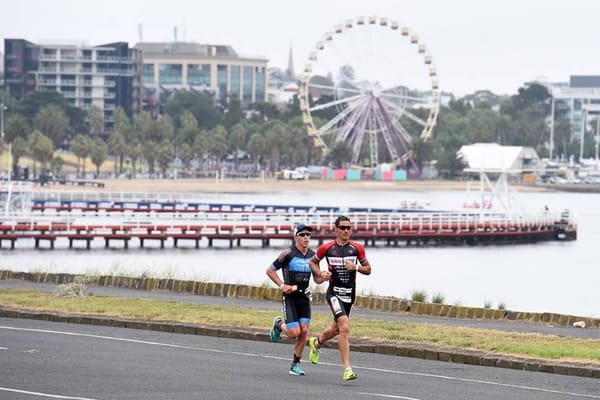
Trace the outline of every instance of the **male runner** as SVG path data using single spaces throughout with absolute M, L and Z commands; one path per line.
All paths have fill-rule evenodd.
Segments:
M 350 322 L 349 317 L 351 309 L 356 297 L 356 280 L 357 272 L 368 276 L 371 272 L 371 265 L 367 259 L 364 247 L 360 244 L 350 240 L 352 225 L 350 219 L 346 216 L 340 216 L 335 221 L 336 240 L 320 245 L 310 263 L 311 270 L 317 275 L 320 271 L 319 264 L 322 259 L 326 258 L 330 274 L 329 285 L 326 295 L 326 299 L 333 314 L 334 320 L 331 325 L 315 337 L 310 338 L 309 343 L 310 350 L 309 357 L 313 365 L 319 362 L 319 349 L 323 343 L 339 335 L 338 345 L 344 369 L 343 380 L 352 380 L 357 378 L 357 374 L 353 372 L 350 364 L 349 349 Z

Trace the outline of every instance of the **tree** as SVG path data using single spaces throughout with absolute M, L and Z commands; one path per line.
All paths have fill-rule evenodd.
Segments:
M 173 120 L 179 122 L 182 114 L 186 111 L 191 112 L 197 120 L 198 126 L 202 129 L 211 129 L 221 122 L 222 116 L 219 110 L 214 106 L 214 102 L 211 96 L 207 94 L 188 91 L 181 91 L 176 93 L 174 97 L 166 104 L 165 111 Z M 175 128 L 180 128 L 180 125 Z
M 225 127 L 230 128 L 236 124 L 243 120 L 244 116 L 243 112 L 242 112 L 240 100 L 236 98 L 232 98 L 229 103 L 225 115 Z
M 97 138 L 93 140 L 93 143 L 90 155 L 92 162 L 96 167 L 96 177 L 99 177 L 100 173 L 100 168 L 108 156 L 108 146 L 101 138 L 97 137 Z
M 280 168 L 281 154 L 280 150 L 286 133 L 286 128 L 285 124 L 281 121 L 277 120 L 272 120 L 268 122 L 264 125 L 265 133 L 265 141 L 270 150 L 271 155 L 270 160 L 270 169 L 273 171 L 278 171 Z
M 158 153 L 156 158 L 163 178 L 166 178 L 166 172 L 168 168 L 172 162 L 174 157 L 173 148 L 170 142 L 166 141 L 166 140 L 159 144 L 157 149 Z
M 62 169 L 65 163 L 64 159 L 60 156 L 57 156 L 52 159 L 51 166 L 51 170 L 53 173 L 55 177 L 60 177 L 62 173 Z
M 53 104 L 49 104 L 40 108 L 34 119 L 34 127 L 52 140 L 55 146 L 59 146 L 67 136 L 67 134 L 69 127 L 69 120 L 63 109 L 58 106 Z
M 115 160 L 114 170 L 116 175 L 123 173 L 123 164 L 124 160 L 128 147 L 124 136 L 118 131 L 114 131 L 109 137 L 107 144 L 109 153 L 114 156 Z
M 250 135 L 248 142 L 248 149 L 250 152 L 254 161 L 260 163 L 262 160 L 267 148 L 265 136 L 260 132 L 256 132 Z
M 51 160 L 54 152 L 54 146 L 52 142 L 48 137 L 38 130 L 34 130 L 30 136 L 28 142 L 28 146 L 30 150 L 32 156 L 34 160 L 39 161 L 42 175 L 46 169 L 46 163 Z
M 240 147 L 246 143 L 246 129 L 243 123 L 239 123 L 234 125 L 231 130 L 229 136 L 229 141 L 232 145 L 234 154 L 234 167 L 237 171 L 238 154 Z
M 92 105 L 88 113 L 89 125 L 90 130 L 89 132 L 91 137 L 94 137 L 98 135 L 103 132 L 104 126 L 104 113 L 102 109 L 96 105 Z
M 12 160 L 13 164 L 12 169 L 16 175 L 17 174 L 19 161 L 21 157 L 27 154 L 28 148 L 28 144 L 26 139 L 20 136 L 15 138 L 12 142 Z
M 341 168 L 351 162 L 352 158 L 352 149 L 351 145 L 347 142 L 336 142 L 330 149 L 326 157 L 325 160 L 336 168 Z
M 280 110 L 279 110 L 275 104 L 263 102 L 258 102 L 250 104 L 249 109 L 258 115 L 258 117 L 252 119 L 256 122 L 262 123 L 268 120 L 275 118 L 279 118 L 281 114 Z
M 5 140 L 9 142 L 13 142 L 17 138 L 21 138 L 26 139 L 31 132 L 31 127 L 29 123 L 25 117 L 20 114 L 16 113 L 11 113 L 9 114 L 5 113 L 4 129 L 5 133 Z
M 184 143 L 179 146 L 177 156 L 181 161 L 185 170 L 189 170 L 190 168 L 190 164 L 194 157 L 194 152 L 192 146 L 186 143 Z
M 572 141 L 571 138 L 571 131 L 572 129 L 570 120 L 566 118 L 562 117 L 555 120 L 554 134 L 554 138 L 555 147 L 554 152 L 555 152 L 554 156 L 557 157 L 563 156 L 561 158 L 568 159 L 569 155 L 572 154 L 571 149 L 569 148 Z
M 143 148 L 139 141 L 134 141 L 129 143 L 128 142 L 128 147 L 127 154 L 129 155 L 132 165 L 132 178 L 136 178 L 136 166 L 139 159 L 142 155 L 143 153 Z
M 202 165 L 205 155 L 208 151 L 208 131 L 202 130 L 199 135 L 195 137 L 193 145 L 193 150 L 200 164 Z
M 229 146 L 227 138 L 227 132 L 224 126 L 219 125 L 210 131 L 208 138 L 208 151 L 215 159 L 220 169 L 220 161 L 226 153 Z
M 71 143 L 71 149 L 77 158 L 77 177 L 80 177 L 80 164 L 82 160 L 83 166 L 83 175 L 85 178 L 86 170 L 86 160 L 91 152 L 93 143 L 91 141 L 88 136 L 82 135 L 80 134 L 75 137 Z

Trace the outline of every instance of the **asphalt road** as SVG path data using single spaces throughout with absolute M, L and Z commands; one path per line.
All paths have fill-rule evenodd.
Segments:
M 319 365 L 303 362 L 307 376 L 289 376 L 288 371 L 292 347 L 288 344 L 282 344 L 119 328 L 68 324 L 43 321 L 3 318 L 0 325 L 0 399 L 25 400 L 48 398 L 95 400 L 140 399 L 270 399 L 293 398 L 318 399 L 376 399 L 387 398 L 420 400 L 485 399 L 489 400 L 520 399 L 540 400 L 569 399 L 600 399 L 600 385 L 597 379 L 511 370 L 354 352 L 351 360 L 359 377 L 356 381 L 345 382 L 341 379 L 342 371 L 337 350 L 325 349 Z

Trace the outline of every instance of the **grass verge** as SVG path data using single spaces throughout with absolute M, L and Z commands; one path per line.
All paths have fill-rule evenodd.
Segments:
M 406 342 L 481 351 L 507 355 L 567 362 L 580 362 L 600 365 L 600 340 L 569 338 L 550 335 L 522 333 L 460 327 L 455 327 L 353 318 L 352 323 L 352 336 L 374 340 Z M 58 297 L 49 293 L 31 290 L 13 289 L 0 289 L 0 305 L 29 309 L 29 310 L 91 314 L 109 317 L 144 319 L 159 321 L 173 321 L 206 325 L 227 326 L 269 330 L 273 317 L 273 310 L 234 307 L 218 305 L 202 305 L 150 299 L 98 296 L 92 296 L 72 298 Z M 329 315 L 313 314 L 311 331 L 315 332 L 324 329 L 331 321 Z

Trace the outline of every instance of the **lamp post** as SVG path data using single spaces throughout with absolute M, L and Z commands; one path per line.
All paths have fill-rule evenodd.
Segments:
M 4 111 L 9 109 L 8 108 L 4 103 L 0 101 L 0 172 L 2 169 L 2 155 L 4 136 Z M 9 158 L 9 162 L 10 164 L 10 160 Z
M 553 157 L 554 143 L 554 130 L 555 108 L 555 99 L 553 94 L 552 93 L 551 104 L 551 112 L 550 129 L 550 133 L 549 154 L 549 159 L 551 162 Z

